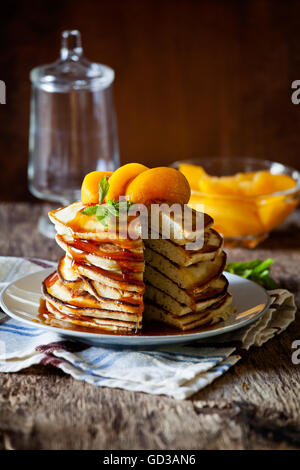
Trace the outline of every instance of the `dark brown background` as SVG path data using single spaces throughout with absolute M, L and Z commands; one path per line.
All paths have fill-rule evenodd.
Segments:
M 28 76 L 31 67 L 56 60 L 59 48 L 59 34 L 63 29 L 78 28 L 82 33 L 85 52 L 89 58 L 112 66 L 116 70 L 115 96 L 122 163 L 133 161 L 145 162 L 151 166 L 165 164 L 177 159 L 218 155 L 235 156 L 252 156 L 282 161 L 299 168 L 300 130 L 300 107 L 291 103 L 291 82 L 300 78 L 300 1 L 228 0 L 118 0 L 94 1 L 71 0 L 17 1 L 11 0 L 1 4 L 0 27 L 0 78 L 7 83 L 7 105 L 0 105 L 0 200 L 19 200 L 30 199 L 26 182 L 30 87 Z

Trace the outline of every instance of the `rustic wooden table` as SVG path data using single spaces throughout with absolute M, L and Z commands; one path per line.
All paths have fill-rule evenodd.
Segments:
M 300 339 L 300 320 L 298 315 L 296 322 L 285 332 L 260 348 L 253 348 L 243 359 L 221 378 L 189 400 L 179 401 L 161 396 L 154 396 L 114 389 L 94 387 L 85 383 L 76 381 L 51 366 L 35 366 L 16 374 L 0 374 L 0 449 L 142 449 L 287 449 L 300 447 L 300 366 L 293 365 L 291 360 L 293 340 Z M 0 255 L 36 257 L 57 261 L 61 251 L 54 242 L 38 234 L 37 221 L 45 206 L 24 204 L 0 204 Z M 280 284 L 294 292 L 299 306 L 300 297 L 300 213 L 295 212 L 282 228 L 274 232 L 270 238 L 257 249 L 250 251 L 242 249 L 228 250 L 229 260 L 244 260 L 271 257 L 276 261 L 272 274 Z

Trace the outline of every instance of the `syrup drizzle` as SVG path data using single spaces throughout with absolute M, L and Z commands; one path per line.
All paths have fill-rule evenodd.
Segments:
M 123 258 L 121 253 L 115 253 L 114 256 L 107 255 L 102 257 L 109 259 L 113 259 L 111 260 L 117 261 L 123 273 L 124 272 L 143 272 L 144 268 L 144 263 L 142 258 L 137 261 L 132 261 L 125 257 Z M 69 253 L 75 261 L 86 261 L 86 251 L 88 250 L 83 250 L 81 244 L 77 241 L 73 242 L 67 242 L 67 248 Z M 93 255 L 102 256 L 97 249 L 92 250 L 90 245 L 88 253 Z M 81 246 L 79 249 L 78 245 Z

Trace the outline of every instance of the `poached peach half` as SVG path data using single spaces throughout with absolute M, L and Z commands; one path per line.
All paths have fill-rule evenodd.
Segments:
M 99 201 L 99 184 L 102 178 L 106 177 L 107 179 L 114 173 L 110 171 L 94 171 L 87 174 L 84 179 L 82 184 L 81 191 L 81 199 L 82 203 L 87 205 L 92 204 L 97 204 Z
M 119 168 L 110 176 L 109 181 L 109 191 L 107 195 L 106 200 L 118 200 L 120 196 L 125 196 L 127 186 L 139 175 L 149 169 L 146 166 L 138 163 L 130 163 L 125 165 L 124 165 Z
M 136 176 L 128 185 L 125 193 L 126 197 L 130 202 L 148 205 L 155 202 L 162 202 L 187 204 L 190 198 L 191 191 L 190 186 L 185 176 L 176 169 L 167 167 L 156 167 L 158 168 L 149 169 Z

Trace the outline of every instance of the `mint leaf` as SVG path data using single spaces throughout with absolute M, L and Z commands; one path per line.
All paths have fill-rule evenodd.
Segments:
M 93 205 L 95 206 L 89 206 L 83 209 L 82 212 L 86 215 L 94 215 L 96 213 L 97 209 L 97 205 Z
M 107 194 L 108 194 L 109 188 L 109 184 L 105 176 L 100 180 L 99 185 L 99 204 L 101 204 L 104 200 Z
M 114 202 L 110 200 L 109 200 L 106 205 L 106 207 L 109 213 L 112 215 L 117 217 L 119 215 L 119 211 L 115 206 Z
M 107 214 L 107 212 L 106 205 L 98 205 L 96 211 L 96 216 L 97 218 L 106 216 Z
M 105 227 L 109 226 L 108 225 L 108 223 L 112 215 L 111 214 L 108 209 L 108 208 L 107 204 L 103 204 L 97 206 L 96 216 L 99 222 Z
M 270 276 L 269 270 L 274 261 L 270 258 L 263 261 L 258 259 L 248 262 L 236 262 L 228 263 L 225 269 L 226 271 L 240 276 L 251 280 L 259 284 L 268 289 L 273 289 L 278 287 L 276 283 Z
M 256 274 L 262 273 L 263 271 L 268 270 L 269 267 L 273 264 L 273 260 L 272 259 L 268 259 L 262 262 L 261 263 L 261 264 L 256 267 L 253 272 Z
M 101 222 L 102 225 L 106 226 L 108 225 L 108 221 L 110 217 L 108 217 L 109 215 L 107 208 L 106 210 L 106 205 L 98 205 L 97 207 L 96 216 L 98 221 Z
M 107 212 L 103 217 L 97 217 L 99 221 L 104 227 L 108 227 L 108 224 L 111 217 Z

